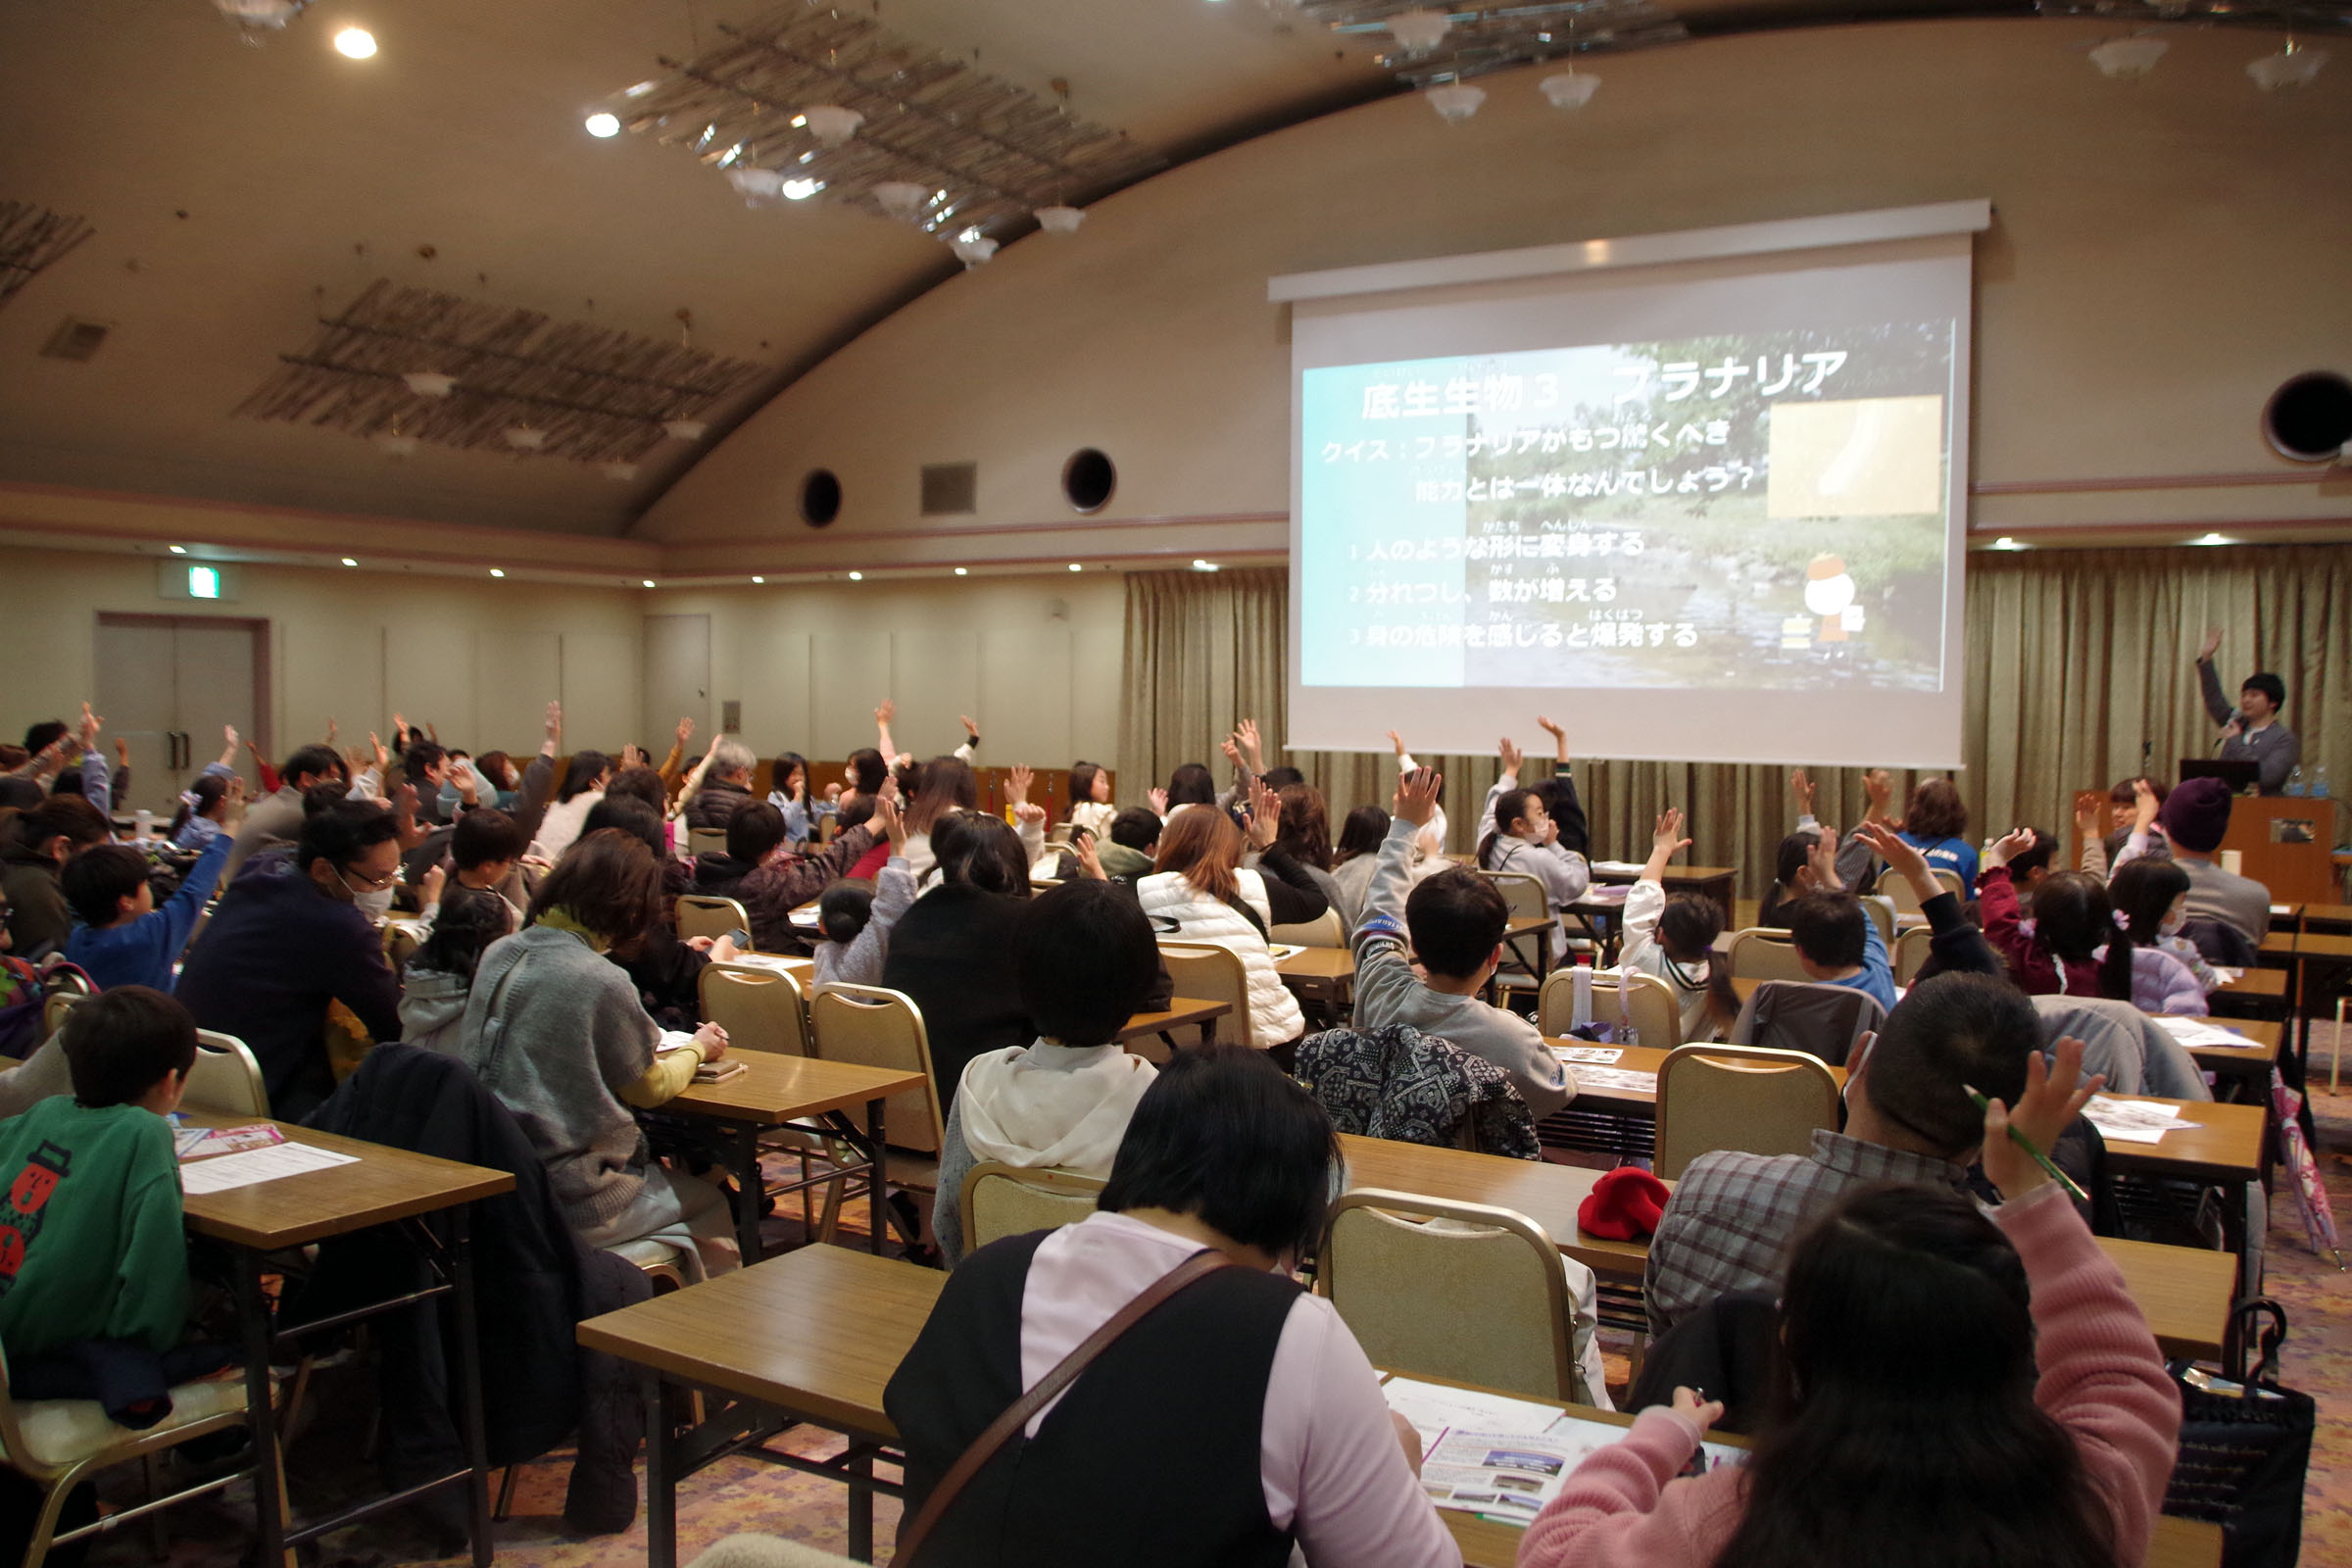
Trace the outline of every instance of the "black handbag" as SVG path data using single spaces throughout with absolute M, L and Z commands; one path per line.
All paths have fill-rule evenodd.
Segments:
M 2275 1299 L 2256 1298 L 2239 1302 L 2231 1314 L 2231 1331 L 2256 1358 L 2241 1390 L 2217 1389 L 2194 1373 L 2173 1372 L 2184 1408 L 2178 1454 L 2162 1509 L 2165 1514 L 2219 1524 L 2224 1530 L 2223 1568 L 2292 1568 L 2298 1561 L 2306 1477 L 2314 1437 L 2317 1405 L 2310 1396 L 2279 1386 L 2275 1361 L 2287 1334 L 2286 1314 Z

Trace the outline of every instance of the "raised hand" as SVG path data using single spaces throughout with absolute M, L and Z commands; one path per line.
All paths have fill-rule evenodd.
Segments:
M 1081 876 L 1095 880 L 1107 881 L 1108 877 L 1100 860 L 1093 832 L 1082 827 L 1073 836 L 1072 846 Z
M 423 906 L 429 908 L 439 904 L 446 882 L 446 871 L 442 865 L 436 864 L 426 870 L 419 884 L 419 897 Z
M 897 801 L 886 792 L 877 800 L 868 824 L 874 832 L 886 838 L 891 845 L 894 854 L 903 852 L 906 837 L 905 822 Z
M 2146 778 L 2135 778 L 2132 782 L 2134 801 L 2134 830 L 2144 833 L 2154 826 L 2159 810 L 2159 804 L 2151 783 Z
M 409 728 L 402 714 L 396 710 L 392 715 L 394 723 L 396 744 L 405 749 L 409 742 L 410 735 Z
M 1147 798 L 1154 812 L 1164 818 L 1167 813 L 1169 802 L 1168 792 L 1163 788 L 1155 787 L 1147 791 Z
M 1026 764 L 1016 764 L 1008 770 L 1006 789 L 1007 804 L 1017 807 L 1026 805 L 1034 778 L 1034 770 Z
M 2095 799 L 2078 801 L 2074 813 L 2074 824 L 2079 837 L 2086 842 L 2103 835 L 2102 804 Z
M 1842 883 L 1836 868 L 1836 853 L 1838 841 L 1838 830 L 1825 824 L 1820 828 L 1818 837 L 1807 853 L 1807 861 L 1814 883 L 1814 891 L 1833 892 L 1842 891 Z
M 1263 783 L 1261 779 L 1252 778 L 1248 791 L 1249 837 L 1251 844 L 1261 852 L 1270 846 L 1278 834 L 1280 822 L 1280 800 L 1277 792 Z
M 1670 808 L 1657 818 L 1653 831 L 1652 858 L 1661 861 L 1691 846 L 1692 840 L 1680 836 L 1685 817 L 1680 808 Z
M 336 719 L 330 714 L 327 719 L 325 738 L 325 744 L 331 747 L 338 738 L 339 732 Z
M 546 740 L 551 747 L 560 745 L 563 719 L 560 700 L 551 700 L 547 705 L 543 726 Z
M 223 730 L 224 743 L 227 750 L 232 753 L 236 750 L 240 743 L 239 731 L 232 725 L 224 725 Z
M 1392 729 L 1385 731 L 1386 736 L 1391 742 L 1395 755 L 1400 759 L 1406 755 L 1406 747 L 1398 731 Z
M 2016 857 L 2031 849 L 2034 842 L 2034 831 L 2029 827 L 2010 831 L 1984 852 L 1983 864 L 1987 867 L 2003 867 Z
M 1220 750 L 1236 770 L 1241 770 L 1245 767 L 1239 743 L 1235 737 L 1230 735 L 1220 742 Z
M 885 699 L 872 712 L 877 725 L 886 726 L 894 721 L 896 714 L 895 700 Z
M 1790 793 L 1800 816 L 1813 814 L 1815 809 L 1816 788 L 1805 769 L 1799 768 L 1791 772 L 1789 780 Z
M 1524 753 L 1506 736 L 1498 741 L 1498 753 L 1504 772 L 1514 775 L 1518 773 L 1524 760 Z
M 79 737 L 81 745 L 85 750 L 94 748 L 98 736 L 105 721 L 102 716 L 94 715 L 90 704 L 85 701 L 80 706 Z
M 1434 818 L 1442 792 L 1443 776 L 1434 769 L 1422 767 L 1400 775 L 1393 800 L 1393 814 L 1418 827 L 1424 826 Z
M 389 754 L 378 736 L 372 731 L 368 735 L 374 765 L 379 770 L 387 769 L 389 760 Z
M 1245 716 L 1237 725 L 1235 737 L 1248 760 L 1250 772 L 1264 772 L 1261 736 L 1256 720 Z
M 1563 726 L 1544 715 L 1539 714 L 1536 720 L 1540 728 L 1552 736 L 1556 740 L 1565 740 L 1565 731 Z
M 978 740 L 978 729 L 973 719 L 967 715 L 959 715 L 959 722 L 967 734 L 968 739 L 975 744 Z
M 2202 663 L 2211 661 L 2219 650 L 2224 634 L 2220 627 L 2208 627 L 2196 657 L 2196 662 Z
M 678 721 L 674 731 L 675 738 L 681 750 L 689 742 L 696 729 L 696 720 L 690 716 L 682 716 Z
M 1863 778 L 1863 788 L 1874 811 L 1884 813 L 1891 802 L 1892 788 L 1890 775 L 1885 768 L 1874 768 L 1867 771 Z
M 2005 1200 L 2013 1201 L 2051 1179 L 2045 1169 L 2008 1136 L 2013 1129 L 2045 1154 L 2107 1080 L 2103 1074 L 2079 1083 L 2084 1043 L 2070 1036 L 2057 1041 L 2050 1064 L 2038 1051 L 2028 1054 L 2026 1086 L 2013 1109 L 1997 1099 L 1988 1100 L 1984 1114 L 1984 1137 L 1980 1158 L 1985 1175 Z
M 1018 823 L 1043 823 L 1048 814 L 1044 807 L 1023 801 L 1014 803 L 1011 808 Z

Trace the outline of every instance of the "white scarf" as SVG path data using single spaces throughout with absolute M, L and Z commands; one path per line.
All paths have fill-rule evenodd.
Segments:
M 1021 1168 L 1059 1168 L 1106 1176 L 1137 1102 L 1157 1075 L 1154 1066 L 1115 1045 L 1072 1049 L 1041 1039 L 1030 1047 L 985 1054 L 968 1064 L 956 1102 L 966 1145 L 976 1161 L 994 1160 Z

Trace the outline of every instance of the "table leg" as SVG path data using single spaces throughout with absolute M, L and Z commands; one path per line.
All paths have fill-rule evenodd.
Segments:
M 237 1250 L 234 1283 L 246 1363 L 247 1423 L 255 1447 L 253 1477 L 257 1517 L 258 1549 L 255 1561 L 270 1568 L 284 1563 L 285 1502 L 270 1374 L 271 1342 L 270 1309 L 262 1286 L 263 1255 L 258 1251 L 241 1248 Z
M 873 1535 L 873 1459 L 869 1452 L 853 1460 L 848 1468 L 849 1501 L 847 1528 L 847 1555 L 858 1562 L 871 1563 L 874 1557 Z
M 2261 1294 L 2261 1280 L 2255 1277 L 2255 1264 L 2249 1247 L 2248 1206 L 2252 1190 L 2249 1183 L 2237 1182 L 2221 1187 L 2225 1196 L 2222 1218 L 2225 1249 L 2234 1255 L 2238 1264 L 2239 1283 L 2237 1295 L 2240 1299 Z
M 460 1406 L 469 1470 L 467 1496 L 474 1568 L 489 1568 L 494 1556 L 486 1441 L 470 1231 L 471 1204 L 458 1206 L 451 1214 L 451 1248 L 454 1264 L 454 1308 L 457 1324 Z
M 640 1374 L 645 1409 L 647 1475 L 648 1568 L 676 1568 L 676 1454 L 667 1416 L 662 1381 L 659 1373 L 649 1369 Z
M 739 1251 L 743 1265 L 748 1266 L 761 1259 L 763 1251 L 760 1230 L 760 1211 L 764 1196 L 764 1180 L 760 1169 L 759 1152 L 760 1127 L 747 1124 L 737 1128 L 731 1139 L 736 1188 L 736 1224 Z
M 1203 1048 L 1214 1046 L 1216 1039 L 1218 1019 L 1212 1018 L 1203 1021 L 1200 1024 L 1200 1044 Z
M 866 1121 L 870 1144 L 869 1200 L 869 1250 L 878 1255 L 883 1250 L 887 1205 L 885 1102 L 882 1098 L 866 1102 Z

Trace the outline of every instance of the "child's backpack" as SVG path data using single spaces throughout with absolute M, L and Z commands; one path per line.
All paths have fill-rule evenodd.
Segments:
M 50 997 L 66 991 L 92 992 L 97 989 L 78 967 L 54 956 L 38 964 L 11 956 L 0 955 L 0 1056 L 21 1059 L 30 1054 L 45 1038 L 45 1016 Z

